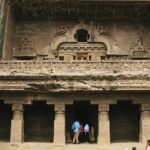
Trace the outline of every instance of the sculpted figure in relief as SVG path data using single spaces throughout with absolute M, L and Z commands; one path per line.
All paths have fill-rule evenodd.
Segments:
M 141 48 L 143 47 L 143 39 L 141 38 L 137 38 L 139 39 L 135 39 L 137 40 L 133 42 L 131 46 L 131 48 L 138 48 L 136 49 Z
M 142 38 L 141 37 L 137 39 L 136 38 L 135 43 L 134 41 L 131 45 L 131 49 L 130 47 L 131 51 L 131 53 L 130 51 L 131 55 L 141 57 L 149 57 L 150 55 L 149 47 L 145 46 L 145 45 Z
M 60 25 L 60 27 L 59 25 L 55 34 L 55 37 L 61 36 L 65 35 L 67 31 L 67 27 L 63 25 Z
M 33 49 L 33 44 L 31 40 L 30 41 L 28 37 L 23 37 L 20 41 L 19 47 L 21 51 L 22 50 Z

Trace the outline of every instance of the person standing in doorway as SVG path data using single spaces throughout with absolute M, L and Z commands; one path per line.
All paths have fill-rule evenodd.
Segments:
M 85 142 L 89 142 L 88 143 L 90 142 L 89 137 L 90 128 L 88 124 L 86 123 L 84 127 L 85 138 Z
M 79 139 L 80 143 L 84 142 L 84 127 L 82 123 L 80 122 L 79 137 Z
M 75 144 L 75 143 L 79 144 L 79 135 L 80 129 L 80 125 L 79 121 L 75 121 L 72 126 L 72 129 L 74 133 L 73 142 L 71 143 Z

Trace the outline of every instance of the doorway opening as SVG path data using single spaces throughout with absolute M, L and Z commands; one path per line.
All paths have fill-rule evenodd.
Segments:
M 47 105 L 45 101 L 44 103 L 43 101 L 41 102 L 33 102 L 33 104 L 31 105 L 25 105 L 25 111 L 24 115 L 25 125 L 24 129 L 25 137 L 25 142 L 53 142 L 54 132 L 54 106 L 52 105 Z
M 12 105 L 2 103 L 4 102 L 2 101 L 0 101 L 0 141 L 9 142 L 10 140 L 10 132 L 11 128 L 12 112 Z
M 77 42 L 87 42 L 89 40 L 90 36 L 87 30 L 85 29 L 81 29 L 77 30 L 77 31 L 75 35 L 75 39 L 76 37 Z
M 139 140 L 139 129 L 140 111 L 140 105 L 136 104 L 132 104 L 132 101 L 117 101 L 119 102 L 115 105 L 110 105 L 110 128 L 111 142 L 138 142 Z
M 92 105 L 91 106 L 90 101 L 75 101 L 73 105 L 66 105 L 66 143 L 71 143 L 73 138 L 73 134 L 72 125 L 74 121 L 78 120 L 81 123 L 79 124 L 84 126 L 82 127 L 84 127 L 86 123 L 89 124 L 90 130 L 89 134 L 91 135 L 89 137 L 90 143 L 95 143 L 97 142 L 98 126 L 98 105 Z M 84 137 L 79 136 L 79 141 L 80 143 L 84 143 Z

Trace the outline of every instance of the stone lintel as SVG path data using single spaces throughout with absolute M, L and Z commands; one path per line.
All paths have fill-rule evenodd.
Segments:
M 99 103 L 99 101 L 97 100 L 92 100 L 90 101 L 91 105 L 98 105 Z
M 46 101 L 46 104 L 49 105 L 54 105 L 56 103 L 52 101 Z
M 73 100 L 69 100 L 71 101 L 66 101 L 65 104 L 68 105 L 73 105 Z

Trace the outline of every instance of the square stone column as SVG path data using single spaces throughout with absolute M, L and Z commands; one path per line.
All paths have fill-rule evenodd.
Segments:
M 12 108 L 13 114 L 13 118 L 11 122 L 11 139 L 10 141 L 12 142 L 19 143 L 23 142 L 24 138 L 24 126 L 23 111 L 23 105 L 21 104 L 13 104 Z
M 107 105 L 102 104 L 104 105 L 99 104 L 99 108 L 98 119 L 98 144 L 105 144 L 103 145 L 108 144 L 110 144 L 110 129 L 109 114 L 109 107 L 108 103 Z
M 55 113 L 54 128 L 54 144 L 64 145 L 65 143 L 65 105 L 62 103 L 58 103 L 56 104 L 55 105 Z
M 140 141 L 144 144 L 146 144 L 147 140 L 150 140 L 150 104 L 142 104 L 141 114 L 140 121 Z

